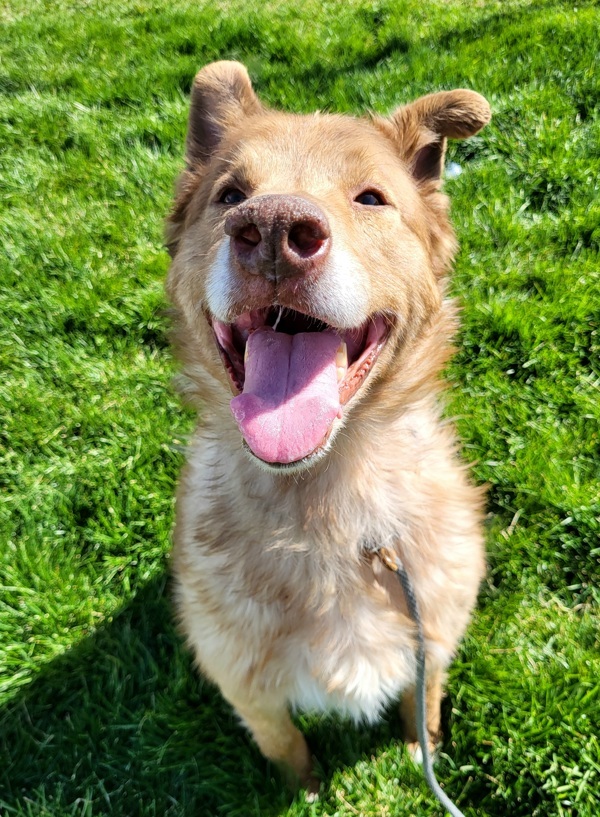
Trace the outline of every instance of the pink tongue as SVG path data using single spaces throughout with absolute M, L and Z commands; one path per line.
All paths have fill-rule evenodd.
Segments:
M 232 399 L 230 404 L 233 415 L 246 442 L 255 455 L 267 462 L 278 463 L 290 463 L 306 457 L 322 443 L 340 409 L 336 364 L 336 352 L 340 345 L 340 337 L 333 331 L 314 332 L 290 335 L 262 327 L 250 335 L 247 342 L 247 358 L 245 368 L 245 386 L 242 394 Z

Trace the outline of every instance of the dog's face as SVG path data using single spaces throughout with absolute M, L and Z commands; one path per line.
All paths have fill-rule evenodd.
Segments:
M 446 137 L 462 138 L 476 132 L 489 120 L 489 105 L 471 90 L 432 94 L 396 111 L 390 119 L 358 119 L 333 115 L 297 116 L 266 110 L 256 97 L 244 67 L 226 61 L 207 66 L 195 77 L 187 143 L 188 168 L 182 177 L 168 235 L 173 260 L 167 289 L 208 374 L 231 396 L 231 410 L 250 454 L 272 470 L 300 469 L 311 464 L 327 450 L 353 405 L 367 398 L 368 383 L 393 371 L 394 352 L 421 331 L 442 303 L 440 279 L 452 260 L 454 241 L 446 216 L 446 200 L 438 191 Z

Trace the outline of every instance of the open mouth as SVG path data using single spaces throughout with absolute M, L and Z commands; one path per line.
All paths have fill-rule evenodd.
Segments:
M 335 419 L 343 416 L 344 407 L 359 390 L 376 361 L 390 334 L 391 322 L 382 314 L 374 315 L 358 328 L 347 330 L 337 329 L 314 317 L 286 308 L 274 306 L 244 313 L 230 325 L 210 318 L 220 354 L 235 395 L 231 402 L 231 409 L 243 437 L 251 451 L 260 459 L 270 464 L 290 464 L 305 460 L 323 448 L 329 438 Z

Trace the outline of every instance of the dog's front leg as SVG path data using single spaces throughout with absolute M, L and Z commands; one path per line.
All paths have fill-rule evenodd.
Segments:
M 305 738 L 294 725 L 284 702 L 276 703 L 270 698 L 248 700 L 237 696 L 226 695 L 228 699 L 252 734 L 254 739 L 264 756 L 281 766 L 290 779 L 292 785 L 299 784 L 307 789 L 308 793 L 315 794 L 320 786 L 313 774 L 313 763 Z
M 433 752 L 441 741 L 441 704 L 446 676 L 445 672 L 440 666 L 427 666 L 426 677 L 426 707 L 427 717 L 426 722 L 430 752 Z M 411 754 L 416 758 L 420 758 L 420 750 L 416 720 L 416 690 L 414 686 L 403 691 L 400 707 L 400 712 L 404 728 L 404 739 Z

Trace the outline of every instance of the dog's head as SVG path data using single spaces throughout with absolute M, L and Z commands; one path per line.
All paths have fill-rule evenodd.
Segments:
M 266 109 L 256 97 L 244 66 L 234 62 L 217 62 L 200 70 L 193 85 L 187 144 L 187 169 L 182 173 L 166 239 L 173 259 L 167 286 L 186 336 L 189 364 L 205 372 L 208 392 L 220 403 L 226 393 L 240 432 L 250 453 L 273 470 L 299 469 L 313 463 L 328 447 L 349 412 L 368 397 L 369 385 L 392 370 L 394 353 L 421 333 L 441 305 L 443 276 L 452 261 L 456 243 L 446 215 L 447 203 L 439 189 L 447 138 L 465 138 L 479 131 L 491 117 L 488 103 L 474 91 L 460 90 L 432 94 L 400 108 L 388 118 L 359 119 L 332 114 L 292 115 Z

